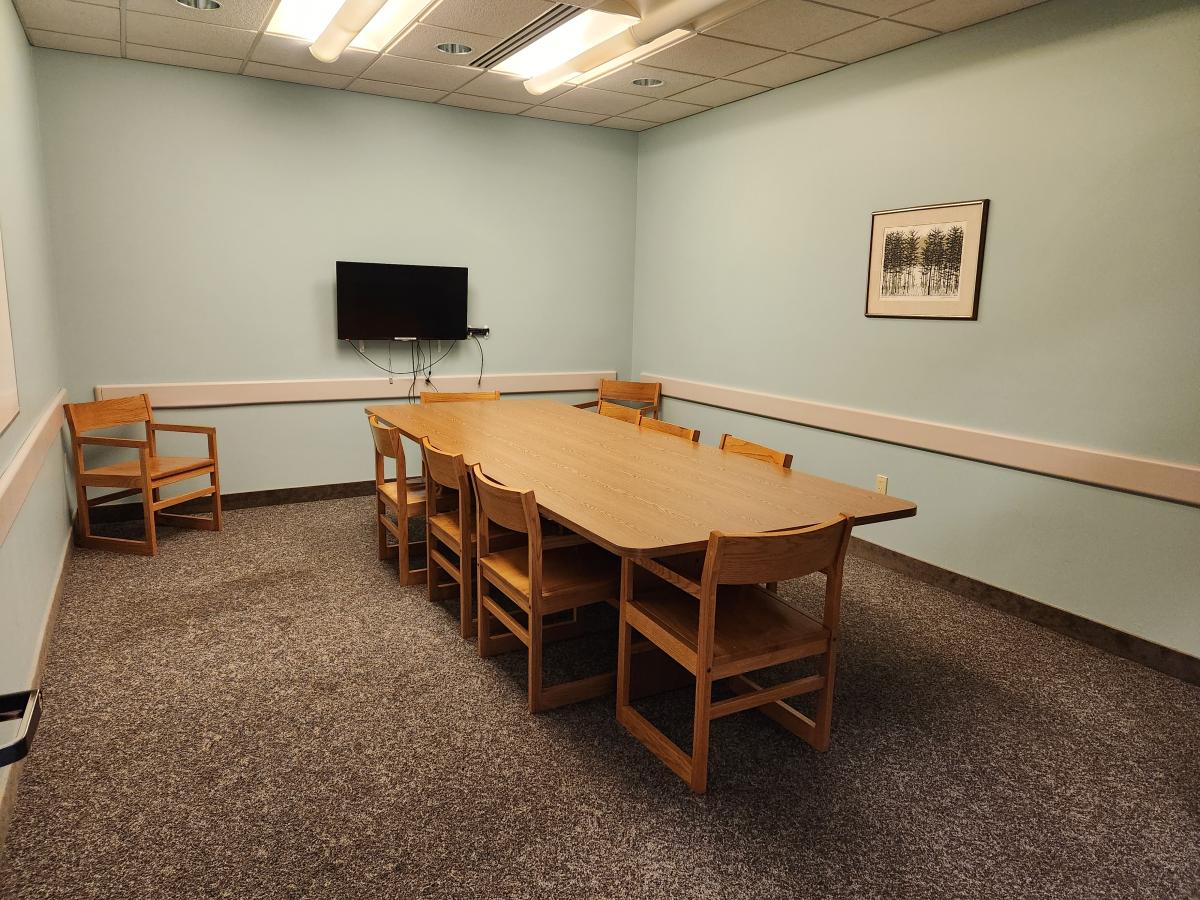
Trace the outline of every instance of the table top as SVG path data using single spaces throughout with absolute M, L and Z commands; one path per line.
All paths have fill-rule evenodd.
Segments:
M 808 526 L 848 513 L 861 525 L 916 515 L 914 503 L 720 450 L 548 400 L 503 400 L 422 405 L 368 405 L 367 412 L 400 429 L 404 436 L 417 441 L 426 436 L 442 451 L 463 455 L 468 466 L 479 463 L 489 476 L 513 488 L 533 491 L 543 514 L 622 556 L 651 557 L 703 549 L 714 529 L 728 533 L 756 532 Z

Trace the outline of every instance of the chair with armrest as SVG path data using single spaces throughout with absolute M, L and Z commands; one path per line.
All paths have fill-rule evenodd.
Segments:
M 698 793 L 706 791 L 710 720 L 755 708 L 820 751 L 829 747 L 844 560 L 854 519 L 844 516 L 809 528 L 754 534 L 711 533 L 699 582 L 659 561 L 625 558 L 622 563 L 617 702 L 618 721 Z M 684 752 L 630 704 L 630 671 L 635 631 L 672 657 L 695 677 L 694 717 L 691 754 Z M 822 571 L 826 578 L 824 613 L 819 621 L 784 603 L 762 584 L 813 574 Z M 824 656 L 818 672 L 766 688 L 748 676 L 750 672 L 813 656 Z M 784 701 L 790 697 L 817 692 L 815 715 L 809 718 Z M 731 699 L 712 700 L 712 686 L 722 680 L 736 693 Z M 657 577 L 634 580 L 635 565 Z
M 633 382 L 603 379 L 600 384 L 596 400 L 574 405 L 579 409 L 599 408 L 602 402 L 617 403 L 631 403 L 636 404 L 633 408 L 652 418 L 657 418 L 661 408 L 662 385 L 658 383 Z
M 216 531 L 221 529 L 221 501 L 215 428 L 203 426 L 178 425 L 155 422 L 148 394 L 115 399 L 63 405 L 71 436 L 71 458 L 76 484 L 78 504 L 75 533 L 76 545 L 83 547 L 152 556 L 157 554 L 157 525 Z M 90 511 L 96 506 L 138 495 L 142 495 L 143 540 L 99 536 L 92 532 Z M 163 431 L 201 434 L 207 436 L 207 455 L 196 457 L 163 456 L 158 454 L 156 436 Z M 137 458 L 87 468 L 84 451 L 86 447 L 102 447 L 137 451 Z M 167 508 L 206 496 L 212 498 L 212 517 L 161 512 Z M 141 439 L 109 437 L 87 434 L 91 431 L 144 424 L 145 437 Z M 169 497 L 162 497 L 161 488 L 197 477 L 208 477 L 208 486 Z M 89 487 L 119 489 L 89 500 L 86 492 Z
M 377 536 L 379 560 L 397 558 L 399 580 L 404 586 L 426 582 L 426 568 L 414 569 L 411 564 L 412 553 L 422 551 L 423 543 L 409 540 L 409 523 L 411 519 L 424 517 L 426 509 L 425 481 L 419 477 L 407 478 L 405 458 L 399 429 L 385 425 L 374 415 L 368 415 L 374 446 L 375 477 L 377 506 Z M 389 458 L 395 463 L 395 479 L 389 480 L 386 473 L 386 462 Z
M 492 633 L 491 622 L 495 619 L 527 648 L 528 708 L 534 713 L 602 695 L 612 690 L 616 680 L 614 671 L 547 687 L 543 682 L 543 643 L 559 634 L 575 633 L 578 609 L 602 602 L 614 603 L 619 593 L 619 563 L 616 557 L 575 534 L 545 535 L 534 492 L 511 489 L 489 479 L 477 464 L 471 468 L 478 501 L 478 650 L 481 657 L 491 656 L 498 636 Z M 508 549 L 497 548 L 492 540 L 493 526 L 500 526 L 506 536 L 523 535 L 524 543 Z M 572 620 L 547 626 L 545 617 L 570 612 Z M 500 601 L 508 599 L 517 610 L 506 609 Z

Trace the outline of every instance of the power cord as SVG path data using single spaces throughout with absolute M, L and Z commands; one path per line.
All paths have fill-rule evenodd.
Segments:
M 480 356 L 480 372 L 477 381 L 477 386 L 482 387 L 482 379 L 484 372 L 484 353 L 482 345 L 477 335 L 471 334 L 470 336 L 475 342 L 479 350 Z

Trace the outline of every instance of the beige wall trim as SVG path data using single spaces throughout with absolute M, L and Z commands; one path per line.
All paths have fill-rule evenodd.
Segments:
M 153 406 L 161 408 L 199 407 L 300 402 L 375 400 L 407 397 L 412 377 L 399 375 L 391 379 L 384 377 L 337 379 L 310 379 L 129 384 L 95 386 L 95 399 L 107 399 L 149 393 Z M 448 391 L 498 390 L 504 393 L 595 391 L 601 379 L 616 377 L 613 371 L 589 372 L 516 373 L 484 375 L 480 387 L 478 376 L 471 374 L 434 376 L 431 381 L 438 390 Z M 418 377 L 418 390 L 432 390 Z
M 665 396 L 900 445 L 1184 504 L 1200 506 L 1200 466 L 1071 446 L 805 400 L 797 398 L 645 373 L 641 374 L 642 380 L 662 382 Z
M 6 539 L 45 461 L 49 449 L 58 439 L 64 419 L 62 406 L 66 399 L 66 390 L 60 390 L 33 425 L 14 457 L 0 475 L 0 545 Z

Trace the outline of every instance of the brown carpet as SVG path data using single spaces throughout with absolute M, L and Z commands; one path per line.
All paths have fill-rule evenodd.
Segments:
M 375 561 L 370 500 L 353 499 L 233 512 L 222 535 L 164 530 L 161 556 L 152 560 L 81 551 L 73 556 L 46 674 L 44 720 L 23 777 L 0 879 L 2 897 L 918 897 L 1189 898 L 1200 884 L 1200 689 L 860 561 L 849 561 L 833 748 L 821 755 L 752 711 L 714 723 L 710 794 L 699 799 L 615 723 L 610 699 L 532 717 L 526 713 L 523 655 L 481 661 L 457 635 L 450 610 L 396 584 L 393 568 Z M 555 645 L 549 656 L 555 668 L 598 671 L 610 666 L 612 641 L 604 637 Z M 679 693 L 654 698 L 647 713 L 686 736 L 690 697 Z M 786 585 L 798 604 L 816 600 L 818 581 Z

